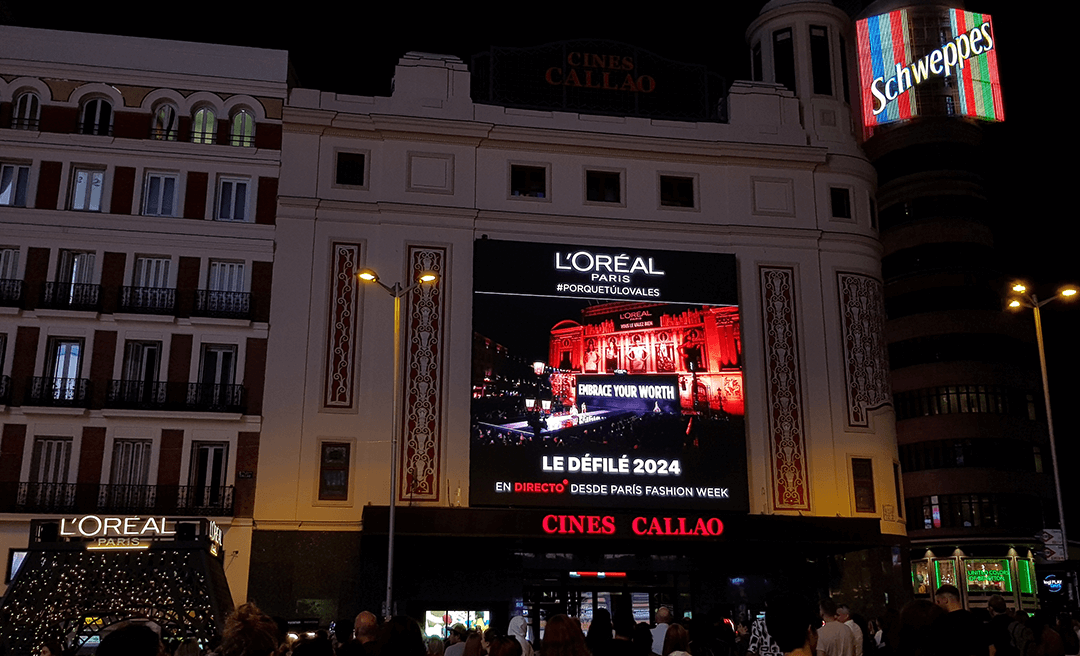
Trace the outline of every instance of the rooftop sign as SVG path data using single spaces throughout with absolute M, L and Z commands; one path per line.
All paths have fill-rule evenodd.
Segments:
M 1004 116 L 997 62 L 997 44 L 990 15 L 938 7 L 922 7 L 894 11 L 858 21 L 859 75 L 863 122 L 869 137 L 874 126 L 924 115 L 960 116 L 1000 121 Z

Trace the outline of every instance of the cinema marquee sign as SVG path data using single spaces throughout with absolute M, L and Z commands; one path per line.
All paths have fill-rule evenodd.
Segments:
M 542 530 L 549 535 L 631 537 L 675 537 L 696 538 L 719 537 L 725 532 L 723 522 L 715 517 L 659 516 L 644 515 L 631 518 L 610 515 L 570 515 L 548 514 L 541 519 Z
M 632 57 L 615 55 L 573 51 L 569 53 L 563 66 L 554 66 L 547 69 L 544 79 L 548 84 L 558 86 L 581 87 L 611 91 L 649 93 L 653 92 L 656 87 L 655 79 L 649 75 L 635 75 L 635 62 Z

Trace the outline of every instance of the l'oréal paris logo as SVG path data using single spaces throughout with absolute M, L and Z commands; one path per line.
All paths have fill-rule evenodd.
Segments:
M 589 275 L 592 282 L 630 282 L 630 275 L 637 273 L 653 276 L 664 276 L 665 272 L 657 268 L 652 258 L 645 258 L 622 253 L 615 255 L 582 250 L 570 253 L 555 252 L 555 270 L 560 271 L 574 271 Z

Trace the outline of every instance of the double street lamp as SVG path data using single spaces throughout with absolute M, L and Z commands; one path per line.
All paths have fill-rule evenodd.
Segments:
M 1068 547 L 1063 500 L 1051 409 L 1040 309 L 1051 302 L 1060 299 L 1070 299 L 1078 294 L 1077 288 L 1073 286 L 1062 287 L 1055 295 L 1040 301 L 1036 295 L 1030 292 L 1024 284 L 1017 282 L 1011 288 L 1012 293 L 1008 307 L 1015 309 L 1025 307 L 1032 308 L 1034 315 L 1047 422 L 1049 441 L 1052 459 L 1062 544 L 1065 559 L 1068 559 Z
M 400 383 L 401 339 L 401 298 L 422 284 L 433 284 L 439 279 L 436 273 L 428 271 L 419 273 L 407 288 L 400 281 L 389 286 L 380 281 L 378 274 L 368 267 L 357 271 L 356 275 L 360 280 L 378 285 L 388 292 L 394 299 L 393 350 L 393 396 L 390 474 L 390 491 L 389 512 L 386 597 L 382 611 L 384 617 L 389 618 L 392 613 L 394 544 L 395 532 L 398 436 L 400 416 L 402 412 Z

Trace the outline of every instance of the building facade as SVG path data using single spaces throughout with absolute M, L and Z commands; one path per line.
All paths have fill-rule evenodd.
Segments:
M 881 253 L 874 210 L 876 173 L 859 147 L 847 93 L 851 27 L 845 14 L 828 3 L 769 3 L 747 33 L 763 82 L 741 82 L 684 115 L 686 80 L 652 54 L 613 42 L 569 42 L 531 51 L 493 51 L 467 65 L 457 58 L 410 52 L 398 62 L 391 97 L 359 97 L 292 88 L 286 105 L 266 389 L 248 595 L 278 615 L 341 618 L 385 600 L 390 517 L 395 517 L 396 608 L 439 624 L 444 610 L 488 610 L 498 617 L 568 610 L 587 617 L 604 593 L 625 591 L 644 614 L 661 602 L 701 614 L 709 607 L 759 607 L 765 590 L 786 574 L 817 590 L 844 589 L 883 606 L 885 588 L 844 569 L 843 560 L 868 562 L 907 589 L 901 556 L 905 518 L 883 331 Z M 355 277 L 362 267 L 375 270 L 392 293 L 410 286 L 422 271 L 438 274 L 401 297 L 400 406 L 394 390 L 394 298 Z M 639 453 L 644 467 L 671 467 L 671 452 L 682 470 L 663 481 L 617 470 L 620 457 Z M 594 468 L 592 478 L 562 467 L 561 457 Z M 657 290 L 645 303 L 635 289 Z
M 226 565 L 236 602 L 244 601 L 261 428 L 276 207 L 287 61 L 285 52 L 6 27 L 0 27 L 0 378 L 0 539 L 7 562 L 6 584 L 30 538 L 31 521 L 91 516 L 211 517 L 225 532 Z

